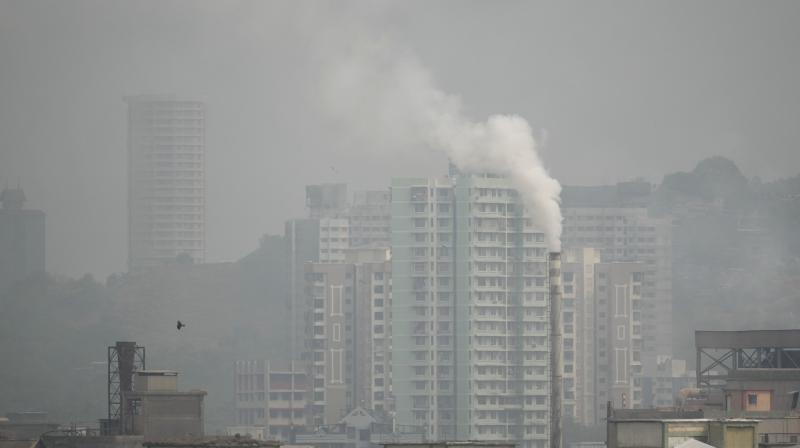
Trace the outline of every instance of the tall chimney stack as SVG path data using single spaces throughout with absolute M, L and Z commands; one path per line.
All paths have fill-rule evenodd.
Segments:
M 562 415 L 562 317 L 561 306 L 562 292 L 561 269 L 561 252 L 550 252 L 549 257 L 550 316 L 550 327 L 551 371 L 550 424 L 550 448 L 562 448 L 562 441 L 561 421 Z

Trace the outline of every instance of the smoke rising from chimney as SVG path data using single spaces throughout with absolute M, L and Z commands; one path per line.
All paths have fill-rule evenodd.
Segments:
M 562 217 L 560 209 L 560 184 L 548 174 L 538 154 L 531 127 L 525 119 L 516 115 L 493 115 L 483 122 L 476 122 L 467 118 L 463 112 L 458 97 L 445 93 L 437 88 L 429 72 L 410 51 L 398 48 L 385 40 L 353 45 L 345 53 L 335 52 L 340 57 L 329 60 L 323 91 L 326 104 L 335 118 L 344 121 L 357 134 L 396 150 L 406 150 L 422 145 L 443 151 L 457 168 L 464 173 L 490 173 L 507 176 L 520 193 L 538 228 L 545 233 L 549 251 L 560 251 L 560 242 Z

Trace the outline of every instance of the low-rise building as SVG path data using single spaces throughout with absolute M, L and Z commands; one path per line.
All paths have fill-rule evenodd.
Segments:
M 692 439 L 719 448 L 756 448 L 758 444 L 757 429 L 758 421 L 747 419 L 679 419 L 643 418 L 619 419 L 613 417 L 608 420 L 607 429 L 607 448 L 675 448 Z M 694 446 L 690 444 L 686 448 Z
M 135 372 L 135 385 L 133 391 L 128 391 L 122 394 L 121 418 L 125 435 L 142 435 L 146 441 L 175 437 L 202 437 L 204 433 L 204 419 L 203 400 L 207 393 L 201 390 L 178 391 L 178 372 L 163 370 L 142 370 Z
M 293 361 L 286 362 L 259 360 L 247 360 L 235 362 L 235 379 L 234 383 L 236 412 L 235 417 L 236 426 L 229 428 L 228 433 L 232 435 L 239 434 L 262 440 L 268 439 L 273 440 L 290 441 L 294 432 L 305 427 L 309 422 L 307 418 L 308 414 L 310 387 L 308 379 L 308 363 Z

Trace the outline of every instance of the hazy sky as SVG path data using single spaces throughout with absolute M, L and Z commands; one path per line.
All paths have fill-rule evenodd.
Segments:
M 747 175 L 768 179 L 800 173 L 800 56 L 800 2 L 515 2 L 419 2 L 135 1 L 0 0 L 0 184 L 21 182 L 31 206 L 48 212 L 48 270 L 72 276 L 90 272 L 101 278 L 125 268 L 127 247 L 125 94 L 174 93 L 207 101 L 207 261 L 235 260 L 253 248 L 263 233 L 281 233 L 284 219 L 303 215 L 304 184 L 346 180 L 352 188 L 384 188 L 392 175 L 431 175 L 445 171 L 444 157 L 416 148 L 394 153 L 375 150 L 321 109 L 319 90 L 338 50 L 356 41 L 387 37 L 415 52 L 432 73 L 440 89 L 459 95 L 466 111 L 477 120 L 493 113 L 519 113 L 536 129 L 546 129 L 547 143 L 541 155 L 555 177 L 567 184 L 610 183 L 641 175 L 657 183 L 666 172 L 691 169 L 700 158 L 717 154 L 733 158 Z

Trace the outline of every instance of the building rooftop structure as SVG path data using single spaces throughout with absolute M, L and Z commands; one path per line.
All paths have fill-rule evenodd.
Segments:
M 706 408 L 716 407 L 728 416 L 774 417 L 795 414 L 799 412 L 794 392 L 800 389 L 800 329 L 782 330 L 706 331 L 695 331 L 697 378 L 698 388 L 707 392 L 709 397 Z
M 607 423 L 607 439 L 606 444 L 608 448 L 672 448 L 688 442 L 688 447 L 698 448 L 696 442 L 700 442 L 718 448 L 754 448 L 758 446 L 757 426 L 759 420 L 738 418 L 734 419 L 726 419 L 694 418 L 685 419 L 677 418 L 610 418 Z

